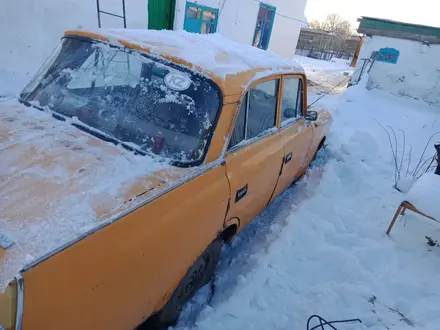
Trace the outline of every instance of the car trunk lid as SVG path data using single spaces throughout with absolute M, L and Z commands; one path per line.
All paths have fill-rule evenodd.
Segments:
M 168 186 L 173 181 L 179 179 L 180 175 L 169 176 L 160 174 L 164 169 L 171 168 L 167 163 L 158 161 L 149 156 L 136 155 L 132 152 L 123 148 L 101 140 L 78 129 L 68 123 L 54 119 L 50 113 L 24 106 L 15 101 L 0 101 L 0 234 L 2 245 L 0 252 L 0 292 L 4 290 L 8 282 L 25 265 L 83 234 L 105 220 L 123 210 L 139 196 L 155 194 Z

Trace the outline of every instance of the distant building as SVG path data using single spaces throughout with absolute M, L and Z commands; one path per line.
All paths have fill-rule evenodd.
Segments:
M 325 60 L 329 60 L 334 57 L 348 59 L 352 58 L 356 50 L 356 48 L 360 40 L 360 36 L 343 36 L 336 33 L 307 28 L 302 28 L 300 33 L 296 50 L 296 54 L 315 58 Z
M 293 58 L 302 24 L 307 24 L 304 20 L 304 11 L 307 0 L 228 0 L 126 0 L 126 24 L 127 28 L 185 30 L 196 33 L 210 33 L 219 32 L 229 39 L 271 51 L 287 58 Z M 2 76 L 10 76 L 11 72 L 22 81 L 35 72 L 59 41 L 64 31 L 69 29 L 98 27 L 97 6 L 95 0 L 39 0 L 22 0 L 18 1 L 3 1 L 0 7 L 0 31 L 11 31 L 1 34 L 0 58 L 4 67 Z M 123 16 L 122 0 L 99 0 L 100 9 L 109 13 Z M 123 28 L 123 18 L 102 14 L 100 20 L 103 28 Z
M 377 88 L 395 94 L 423 100 L 429 103 L 440 104 L 440 28 L 369 17 L 361 17 L 358 21 L 360 22 L 358 32 L 364 35 L 363 42 L 352 83 L 357 83 L 362 73 L 369 72 L 367 88 Z

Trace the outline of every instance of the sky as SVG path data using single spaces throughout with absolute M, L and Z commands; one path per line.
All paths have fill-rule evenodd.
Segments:
M 337 13 L 352 23 L 354 28 L 358 28 L 357 18 L 361 16 L 369 16 L 389 19 L 411 23 L 427 25 L 440 27 L 440 17 L 439 13 L 440 7 L 440 0 L 419 0 L 415 1 L 405 0 L 307 0 L 305 14 L 309 22 L 315 19 L 322 20 L 328 14 L 333 13 Z

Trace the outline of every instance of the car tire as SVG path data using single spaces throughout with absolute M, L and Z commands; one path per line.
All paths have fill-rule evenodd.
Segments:
M 221 239 L 216 239 L 208 246 L 189 269 L 173 293 L 165 306 L 157 313 L 151 317 L 142 325 L 137 328 L 137 330 L 154 329 L 154 330 L 165 329 L 176 324 L 185 305 L 195 294 L 198 290 L 210 282 L 213 276 L 220 257 L 222 243 Z

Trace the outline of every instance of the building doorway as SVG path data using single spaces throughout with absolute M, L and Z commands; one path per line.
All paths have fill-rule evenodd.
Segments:
M 161 29 L 169 30 L 173 30 L 174 25 L 175 3 L 176 0 L 148 0 L 148 29 L 157 30 L 163 30 Z

